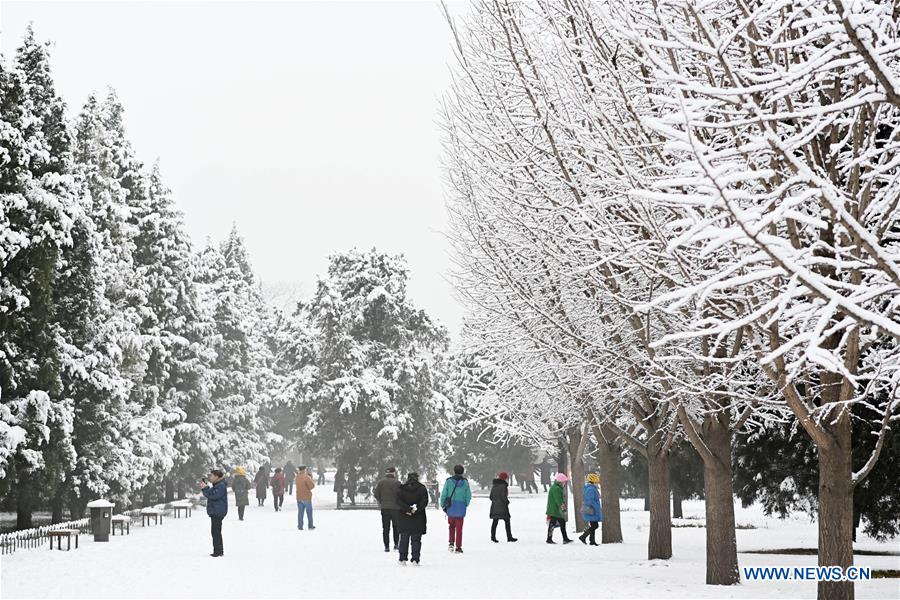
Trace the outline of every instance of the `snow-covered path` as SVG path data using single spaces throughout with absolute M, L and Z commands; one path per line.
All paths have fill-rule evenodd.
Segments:
M 398 566 L 396 554 L 382 552 L 379 514 L 375 511 L 337 511 L 319 502 L 315 531 L 296 530 L 296 504 L 288 499 L 283 512 L 274 513 L 269 499 L 265 508 L 248 507 L 246 520 L 240 523 L 232 506 L 224 525 L 225 558 L 210 559 L 209 521 L 201 509 L 190 519 L 167 519 L 162 527 L 134 528 L 131 535 L 102 544 L 85 539 L 80 550 L 71 553 L 33 549 L 2 558 L 2 598 L 112 598 L 363 597 L 386 598 L 460 597 L 666 597 L 689 598 L 712 597 L 815 597 L 814 582 L 748 582 L 729 588 L 704 585 L 704 530 L 700 528 L 674 528 L 674 558 L 668 561 L 646 561 L 646 512 L 639 511 L 640 501 L 626 501 L 623 516 L 625 543 L 590 548 L 579 543 L 551 546 L 544 544 L 543 495 L 525 496 L 512 494 L 513 529 L 520 542 L 493 544 L 489 539 L 488 499 L 476 496 L 465 524 L 464 556 L 447 553 L 445 521 L 439 511 L 429 508 L 429 532 L 423 539 L 422 567 Z M 815 547 L 816 526 L 804 517 L 784 521 L 765 519 L 753 510 L 738 510 L 738 523 L 755 523 L 760 529 L 738 530 L 738 550 L 780 547 Z M 815 565 L 815 556 L 740 555 L 741 566 Z M 896 578 L 857 583 L 857 598 L 898 598 Z M 897 569 L 900 557 L 863 556 L 856 563 L 883 569 Z M 685 503 L 685 517 L 702 515 L 702 502 Z M 896 550 L 897 544 L 868 543 L 857 548 Z

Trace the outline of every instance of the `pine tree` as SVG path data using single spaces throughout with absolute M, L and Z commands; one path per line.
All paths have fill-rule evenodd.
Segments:
M 0 399 L 3 403 L 4 462 L 0 467 L 5 471 L 2 486 L 15 492 L 18 528 L 31 526 L 32 511 L 49 493 L 54 493 L 74 456 L 71 444 L 72 403 L 61 397 L 60 364 L 60 330 L 53 288 L 59 272 L 61 249 L 70 243 L 71 221 L 77 217 L 74 182 L 69 174 L 70 154 L 62 100 L 55 94 L 45 46 L 37 42 L 30 27 L 12 65 L 0 64 L 0 136 L 3 140 L 0 156 Z
M 145 406 L 159 406 L 163 414 L 163 423 L 176 449 L 172 466 L 167 472 L 155 473 L 154 484 L 165 479 L 165 495 L 167 500 L 173 499 L 176 485 L 182 489 L 192 474 L 178 472 L 187 459 L 184 453 L 189 446 L 182 445 L 178 433 L 187 417 L 186 407 L 203 392 L 202 337 L 198 322 L 197 293 L 194 277 L 194 263 L 190 242 L 184 230 L 183 217 L 176 207 L 170 191 L 163 183 L 158 165 L 154 165 L 149 175 L 145 194 L 130 196 L 130 219 L 136 231 L 133 257 L 137 278 L 146 293 L 147 305 L 140 327 L 147 364 L 140 386 L 146 394 L 142 401 Z
M 153 327 L 157 320 L 150 303 L 150 285 L 136 260 L 139 225 L 136 215 L 147 201 L 149 182 L 125 135 L 122 118 L 123 108 L 111 91 L 104 103 L 91 96 L 76 122 L 76 165 L 87 195 L 87 210 L 95 227 L 97 254 L 97 278 L 103 288 L 103 305 L 92 344 L 103 354 L 98 363 L 107 377 L 79 407 L 85 412 L 79 422 L 76 439 L 80 448 L 78 465 L 73 474 L 76 491 L 69 510 L 78 515 L 91 495 L 107 494 L 124 503 L 131 502 L 137 493 L 154 479 L 158 482 L 174 463 L 174 434 L 169 426 L 179 416 L 159 404 L 159 388 L 152 379 L 147 381 L 153 349 L 160 347 L 158 333 Z
M 211 351 L 211 361 L 207 368 L 208 396 L 199 402 L 190 416 L 198 425 L 197 453 L 192 458 L 197 472 L 212 465 L 227 466 L 244 465 L 254 468 L 268 460 L 268 439 L 272 426 L 265 413 L 272 378 L 268 348 L 265 306 L 242 239 L 235 228 L 220 247 L 208 246 L 201 252 L 198 273 L 201 313 L 205 346 Z
M 407 269 L 405 259 L 373 251 L 363 253 L 356 251 L 331 256 L 327 277 L 320 279 L 315 296 L 290 319 L 286 319 L 278 339 L 289 341 L 279 352 L 279 369 L 287 381 L 280 399 L 293 412 L 296 436 L 303 440 L 304 450 L 315 456 L 335 456 L 339 468 L 354 468 L 364 476 L 377 474 L 389 463 L 409 470 L 436 467 L 448 451 L 450 405 L 444 393 L 439 361 L 447 346 L 447 333 L 422 311 L 415 308 L 406 296 Z M 299 333 L 294 340 L 288 331 Z

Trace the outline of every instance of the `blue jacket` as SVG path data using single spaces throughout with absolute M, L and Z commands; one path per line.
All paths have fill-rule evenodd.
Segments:
M 228 508 L 227 493 L 227 484 L 224 478 L 212 485 L 202 489 L 202 493 L 207 499 L 207 514 L 210 516 L 220 516 L 224 517 L 227 513 Z
M 440 506 L 444 508 L 446 499 L 450 498 L 450 506 L 444 510 L 448 517 L 465 517 L 466 513 L 467 507 L 471 501 L 472 495 L 471 490 L 467 481 L 462 475 L 455 475 L 446 480 L 440 498 Z
M 603 521 L 599 490 L 595 485 L 590 483 L 586 483 L 583 492 L 583 498 L 581 514 L 586 521 Z M 593 507 L 593 511 L 589 510 Z M 594 514 L 588 514 L 592 512 Z

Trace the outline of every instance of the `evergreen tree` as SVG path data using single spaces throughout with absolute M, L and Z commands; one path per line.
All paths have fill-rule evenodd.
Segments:
M 72 404 L 63 398 L 60 378 L 61 340 L 54 289 L 59 272 L 61 249 L 71 243 L 71 222 L 77 217 L 76 188 L 69 172 L 70 161 L 69 138 L 64 119 L 65 106 L 54 90 L 45 46 L 37 42 L 30 27 L 12 65 L 0 61 L 0 174 L 0 393 L 3 441 L 2 465 L 5 475 L 0 486 L 15 493 L 18 527 L 30 527 L 33 509 L 56 490 L 74 455 L 71 445 Z
M 93 335 L 92 346 L 102 354 L 94 363 L 107 378 L 95 379 L 93 387 L 76 399 L 78 408 L 83 414 L 78 423 L 76 439 L 80 450 L 78 464 L 73 473 L 75 492 L 69 508 L 74 515 L 81 514 L 91 495 L 107 494 L 124 503 L 132 501 L 136 493 L 171 469 L 175 452 L 172 431 L 168 426 L 179 416 L 159 403 L 160 388 L 149 374 L 152 349 L 160 347 L 158 332 L 153 329 L 156 317 L 149 301 L 149 284 L 136 259 L 139 229 L 138 208 L 147 201 L 149 183 L 125 135 L 122 118 L 123 110 L 114 93 L 110 92 L 104 103 L 91 96 L 75 123 L 76 166 L 87 196 L 87 209 L 96 231 L 97 272 L 94 276 L 103 289 L 103 308 L 98 313 L 98 326 Z
M 436 468 L 448 452 L 450 405 L 444 394 L 440 360 L 447 347 L 447 333 L 424 313 L 413 306 L 406 295 L 407 270 L 405 259 L 373 251 L 332 255 L 327 275 L 319 281 L 314 298 L 283 323 L 278 339 L 287 342 L 279 350 L 279 369 L 286 379 L 280 399 L 292 411 L 295 435 L 303 441 L 303 449 L 315 456 L 334 456 L 340 468 L 355 468 L 363 477 L 376 475 L 388 464 L 407 470 Z
M 172 467 L 166 472 L 154 473 L 153 484 L 161 482 L 165 474 L 165 493 L 168 500 L 172 500 L 176 484 L 185 485 L 194 474 L 177 472 L 187 462 L 186 449 L 177 433 L 187 417 L 186 407 L 192 404 L 203 392 L 202 336 L 198 321 L 197 292 L 194 277 L 194 263 L 190 243 L 185 232 L 182 215 L 176 208 L 170 191 L 162 181 L 157 164 L 149 174 L 146 192 L 130 201 L 130 217 L 136 231 L 134 257 L 137 280 L 144 286 L 148 310 L 144 311 L 140 327 L 147 364 L 140 386 L 145 395 L 141 402 L 146 406 L 158 406 L 164 415 L 163 423 L 176 449 Z
M 816 514 L 819 481 L 818 460 L 815 447 L 807 435 L 793 421 L 784 423 L 770 423 L 761 425 L 751 432 L 739 435 L 736 439 L 734 457 L 735 492 L 745 507 L 757 501 L 761 503 L 767 515 L 776 514 L 783 518 L 793 511 Z M 854 535 L 861 524 L 865 533 L 879 539 L 886 539 L 900 534 L 900 493 L 896 484 L 900 476 L 900 437 L 891 431 L 887 438 L 878 463 L 867 478 L 854 489 Z M 874 438 L 869 433 L 869 424 L 860 417 L 861 407 L 854 407 L 854 470 L 862 467 L 862 459 L 873 450 Z
M 243 241 L 234 228 L 219 248 L 210 245 L 202 251 L 199 263 L 198 280 L 205 344 L 212 354 L 212 360 L 208 367 L 208 395 L 190 415 L 198 424 L 198 452 L 193 458 L 198 469 L 201 463 L 226 466 L 246 465 L 252 468 L 268 460 L 271 424 L 264 414 L 264 408 L 269 402 L 269 388 L 272 384 L 271 357 L 269 352 L 266 307 L 248 259 Z

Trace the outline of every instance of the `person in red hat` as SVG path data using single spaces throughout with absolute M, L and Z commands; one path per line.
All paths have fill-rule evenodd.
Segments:
M 508 542 L 515 542 L 518 540 L 512 536 L 510 518 L 508 492 L 508 483 L 509 475 L 505 472 L 499 472 L 498 477 L 493 480 L 493 485 L 490 494 L 491 505 L 490 512 L 490 518 L 492 519 L 491 534 L 491 540 L 496 543 L 500 542 L 496 537 L 497 526 L 499 521 L 504 521 L 506 532 Z

